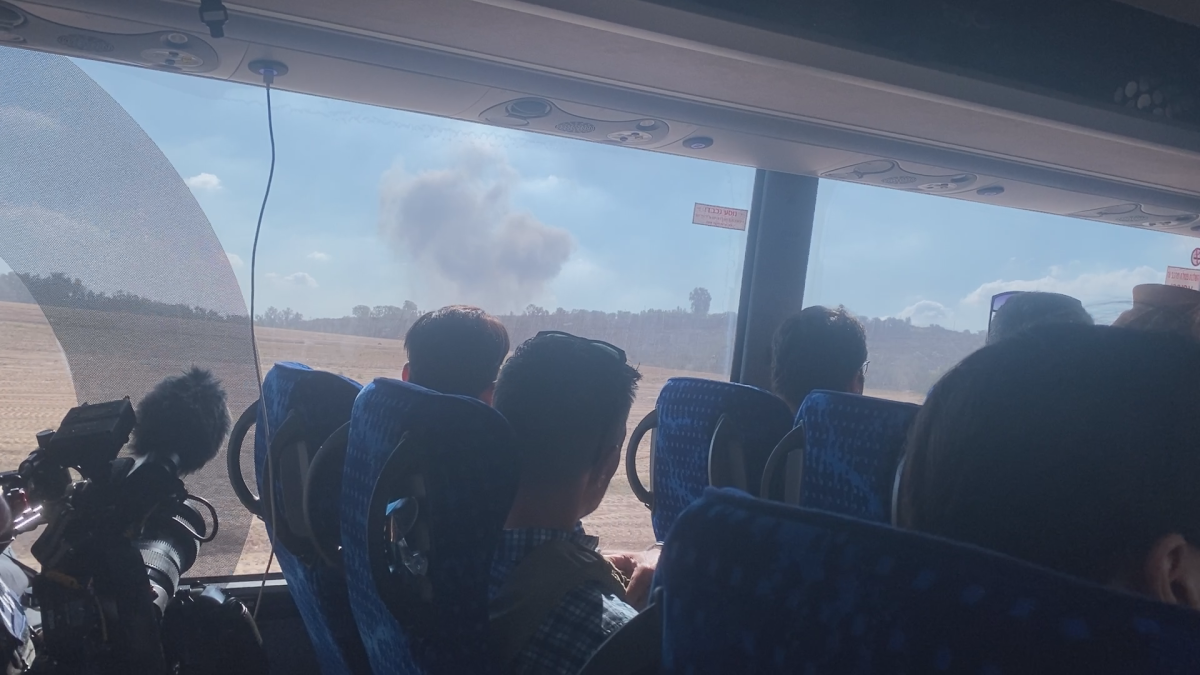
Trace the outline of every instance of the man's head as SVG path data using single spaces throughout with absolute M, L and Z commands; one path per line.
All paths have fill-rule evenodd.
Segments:
M 1200 340 L 1200 292 L 1192 289 L 1161 284 L 1144 284 L 1133 287 L 1133 307 L 1123 313 L 1114 321 L 1113 325 L 1140 330 L 1175 333 Z
M 404 380 L 441 393 L 475 397 L 490 403 L 498 372 L 509 350 L 509 339 L 506 329 L 500 321 L 477 307 L 454 305 L 424 314 L 409 329 L 405 338 L 405 347 L 409 361 L 404 367 L 402 376 Z
M 543 333 L 519 346 L 501 371 L 494 398 L 495 407 L 510 422 L 522 452 L 522 489 L 538 494 L 568 495 L 571 523 L 597 508 L 617 467 L 628 418 L 640 374 L 626 363 L 624 353 L 612 346 L 561 333 Z
M 1200 446 L 1200 347 L 1181 337 L 1116 328 L 1059 325 L 1042 327 L 983 348 L 965 359 L 935 385 L 910 431 L 898 513 L 901 526 L 983 546 L 1073 575 L 1141 592 L 1164 601 L 1200 608 Z
M 1019 292 L 1008 294 L 1002 294 L 993 298 L 994 313 L 991 318 L 987 340 L 989 344 L 1004 340 L 1036 326 L 1063 324 L 1094 325 L 1094 320 L 1078 299 L 1063 294 L 1043 292 Z M 999 307 L 994 306 L 1002 301 Z
M 796 411 L 810 391 L 821 389 L 862 394 L 865 383 L 864 366 L 867 360 L 867 347 L 864 326 L 841 306 L 832 309 L 821 306 L 811 306 L 785 321 L 776 332 L 773 342 L 773 383 L 775 391 Z

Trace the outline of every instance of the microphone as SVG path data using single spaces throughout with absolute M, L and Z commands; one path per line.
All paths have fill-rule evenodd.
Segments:
M 147 462 L 172 464 L 178 477 L 196 472 L 218 454 L 230 427 L 230 417 L 226 403 L 226 394 L 220 383 L 210 371 L 194 366 L 183 374 L 165 379 L 154 387 L 136 407 L 137 423 L 132 432 L 131 453 L 136 458 L 146 458 Z

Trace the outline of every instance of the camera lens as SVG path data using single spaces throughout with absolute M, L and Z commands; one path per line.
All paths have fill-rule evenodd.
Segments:
M 188 526 L 197 533 L 204 533 L 206 529 L 203 517 L 190 503 L 183 503 L 174 517 L 163 516 L 152 519 L 145 527 L 146 536 L 132 542 L 141 554 L 155 597 L 154 602 L 162 612 L 178 587 L 179 580 L 194 564 L 201 546 L 189 531 Z M 186 527 L 181 520 L 187 522 Z

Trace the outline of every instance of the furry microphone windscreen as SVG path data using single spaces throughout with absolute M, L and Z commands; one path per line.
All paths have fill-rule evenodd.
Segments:
M 168 377 L 154 387 L 136 407 L 137 423 L 132 433 L 131 451 L 134 456 L 164 459 L 174 457 L 180 477 L 198 470 L 217 455 L 230 428 L 230 417 L 226 403 L 226 394 L 220 383 L 210 371 L 194 366 L 180 376 Z

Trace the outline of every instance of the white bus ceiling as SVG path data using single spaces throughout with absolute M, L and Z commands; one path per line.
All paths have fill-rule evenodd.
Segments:
M 1062 97 L 894 61 L 638 0 L 435 0 L 253 0 L 227 4 L 230 15 L 225 38 L 213 39 L 197 17 L 198 3 L 157 0 L 45 0 L 8 2 L 23 15 L 5 30 L 0 11 L 0 39 L 14 46 L 252 83 L 261 81 L 245 64 L 262 57 L 283 61 L 291 70 L 275 84 L 279 88 L 341 99 L 786 172 L 853 181 L 1200 237 L 1200 131 L 1190 126 L 1139 117 Z M 1128 2 L 1173 17 L 1170 2 Z M 194 56 L 166 65 L 171 50 Z

